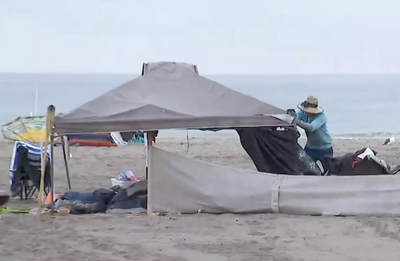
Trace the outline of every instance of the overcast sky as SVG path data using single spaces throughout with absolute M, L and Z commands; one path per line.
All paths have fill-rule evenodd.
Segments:
M 0 0 L 0 72 L 54 72 L 77 73 L 140 73 L 141 63 L 164 60 L 193 63 L 198 65 L 201 73 L 212 74 L 268 74 L 313 73 L 400 73 L 400 1 L 352 0 L 157 0 Z

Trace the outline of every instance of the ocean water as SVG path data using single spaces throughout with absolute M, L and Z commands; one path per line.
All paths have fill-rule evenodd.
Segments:
M 313 95 L 319 98 L 320 104 L 325 110 L 328 120 L 329 129 L 336 137 L 371 138 L 380 138 L 385 137 L 390 133 L 400 133 L 400 120 L 397 114 L 400 110 L 400 75 L 280 75 L 272 76 L 212 75 L 207 77 L 231 88 L 277 106 L 283 109 L 294 108 L 309 95 Z M 45 115 L 47 105 L 54 104 L 58 113 L 64 113 L 97 96 L 115 87 L 138 76 L 134 75 L 101 75 L 93 74 L 89 75 L 69 74 L 0 74 L 0 123 L 3 124 L 19 116 L 27 116 L 35 111 L 35 93 L 38 88 L 37 114 Z M 178 131 L 161 131 L 160 136 L 186 136 L 186 132 Z M 191 131 L 189 136 L 207 135 L 203 132 L 195 132 Z M 223 136 L 232 135 L 232 132 L 222 132 L 214 135 Z

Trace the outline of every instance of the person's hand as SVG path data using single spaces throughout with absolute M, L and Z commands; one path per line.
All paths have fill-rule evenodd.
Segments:
M 286 114 L 287 114 L 296 118 L 297 116 L 297 114 L 295 110 L 293 109 L 288 109 L 287 111 L 286 109 Z
M 296 125 L 299 125 L 300 121 L 301 120 L 295 119 L 294 122 Z

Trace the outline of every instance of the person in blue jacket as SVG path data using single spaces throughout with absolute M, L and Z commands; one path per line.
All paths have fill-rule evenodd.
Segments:
M 305 131 L 307 137 L 307 141 L 306 145 L 304 149 L 307 154 L 315 161 L 324 159 L 324 158 L 333 156 L 332 138 L 328 130 L 327 122 L 327 118 L 325 114 L 323 109 L 319 105 L 318 99 L 310 95 L 305 101 L 298 105 L 298 107 L 300 110 L 295 120 L 296 124 Z

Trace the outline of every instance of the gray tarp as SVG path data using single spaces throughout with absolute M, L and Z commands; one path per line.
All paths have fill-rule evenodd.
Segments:
M 59 115 L 55 118 L 55 132 L 62 134 L 87 133 L 121 131 L 154 130 L 180 128 L 219 128 L 287 125 L 282 117 L 286 117 L 283 110 L 254 98 L 235 91 L 199 75 L 186 65 L 171 63 L 152 64 L 147 69 L 147 73 L 104 94 L 84 104 L 67 114 Z
M 375 215 L 379 216 L 392 215 L 400 215 L 400 176 L 348 176 L 344 177 L 334 176 L 325 177 L 278 175 L 230 168 L 197 161 L 152 146 L 150 152 L 148 191 L 148 203 L 149 211 L 158 212 L 166 212 L 195 213 L 199 211 L 211 213 L 275 213 L 317 215 L 321 214 L 336 215 Z

